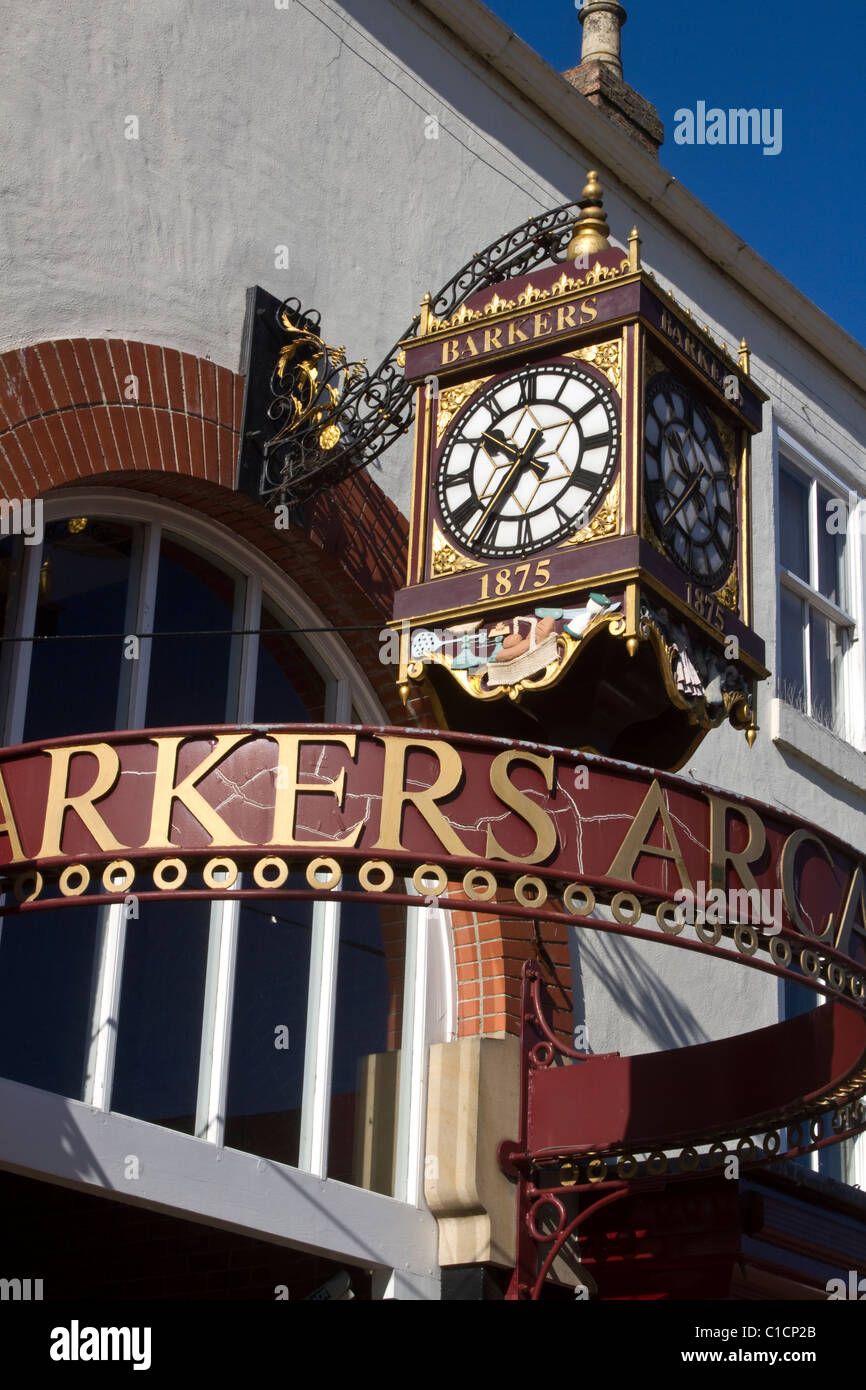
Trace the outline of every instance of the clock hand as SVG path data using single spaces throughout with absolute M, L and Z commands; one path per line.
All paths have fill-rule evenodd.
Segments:
M 502 452 L 513 460 L 520 454 L 520 448 L 512 441 L 506 440 L 502 431 L 497 429 L 485 431 L 482 436 L 482 443 L 486 444 L 489 453 Z
M 663 523 L 665 529 L 669 526 L 674 517 L 691 497 L 699 486 L 706 471 L 702 465 L 700 472 L 693 476 L 692 482 L 681 495 Z M 701 496 L 700 501 L 706 507 L 705 499 Z
M 543 440 L 543 431 L 535 429 L 524 447 L 515 459 L 499 486 L 496 492 L 468 538 L 469 542 L 473 541 L 480 530 L 484 527 L 491 513 L 502 495 L 514 477 L 525 466 L 536 466 L 534 455 Z

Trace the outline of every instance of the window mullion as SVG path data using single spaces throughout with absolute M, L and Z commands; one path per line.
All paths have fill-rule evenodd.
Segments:
M 305 1049 L 299 1167 L 320 1177 L 327 1176 L 329 1122 L 332 1085 L 332 1071 L 339 949 L 339 904 L 332 900 L 316 901 L 313 909 L 310 972 Z
M 407 909 L 403 1023 L 400 1062 L 394 1195 L 396 1199 L 419 1207 L 423 1200 L 425 1115 L 427 1068 L 426 1034 L 429 940 L 434 914 L 438 917 L 439 907 L 414 906 Z
M 153 631 L 158 576 L 161 528 L 157 521 L 146 527 L 135 548 L 130 572 L 125 622 L 127 634 L 140 634 Z M 139 637 L 137 657 L 129 659 L 124 651 L 121 662 L 116 720 L 117 728 L 142 728 L 146 720 L 147 698 L 152 642 L 149 638 Z
M 117 1038 L 117 1032 L 126 926 L 126 903 L 116 903 L 103 908 L 100 914 L 100 926 L 94 987 L 90 1046 L 86 1069 L 83 1100 L 97 1109 L 109 1109 L 113 1083 Z
M 233 1009 L 240 903 L 236 900 L 215 901 L 211 907 L 203 1012 L 203 1019 L 195 1129 L 196 1136 L 218 1146 L 224 1143 L 232 1014 Z
M 6 694 L 3 739 L 5 746 L 17 744 L 23 739 L 32 653 L 32 643 L 38 603 L 43 547 L 22 545 L 23 555 L 17 605 L 13 628 L 9 635 L 19 640 L 9 643 L 4 686 Z
M 232 639 L 230 675 L 228 685 L 226 718 L 228 722 L 251 722 L 254 716 L 259 640 L 257 630 L 261 621 L 261 584 L 257 577 L 248 574 L 243 584 L 239 586 L 234 607 L 233 626 L 245 635 L 235 635 Z

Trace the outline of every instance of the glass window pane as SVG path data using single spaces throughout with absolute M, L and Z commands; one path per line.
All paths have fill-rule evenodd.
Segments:
M 203 1014 L 203 1006 L 210 910 L 209 901 L 142 902 L 139 919 L 127 922 L 114 1081 L 111 1104 L 113 1110 L 190 1134 L 194 1132 Z
M 779 691 L 780 697 L 800 709 L 805 709 L 805 668 L 804 661 L 803 602 L 788 590 L 782 586 L 780 613 L 780 651 L 778 667 Z
M 781 518 L 780 533 L 782 566 L 805 581 L 810 582 L 809 561 L 809 540 L 808 517 L 809 489 L 807 482 L 784 467 L 780 468 L 780 508 Z
M 86 634 L 122 634 L 124 630 L 133 529 L 118 522 L 80 517 L 47 525 L 42 557 L 35 636 L 65 639 L 81 634 L 82 640 L 41 641 L 33 644 L 24 741 L 114 729 L 122 646 L 121 636 L 103 639 L 82 636 Z
M 811 705 L 810 713 L 813 718 L 828 727 L 832 727 L 834 709 L 831 646 L 831 630 L 830 625 L 825 618 L 814 610 L 810 608 L 810 659 Z
M 0 1076 L 76 1099 L 81 1099 L 91 1031 L 92 984 L 99 909 L 94 905 L 51 909 L 0 918 Z
M 817 587 L 821 593 L 842 608 L 846 608 L 846 596 L 844 582 L 844 551 L 845 535 L 841 532 L 831 532 L 828 528 L 828 521 L 833 521 L 834 513 L 828 514 L 827 505 L 833 495 L 825 489 L 818 487 L 818 560 L 819 570 Z
M 225 1145 L 294 1166 L 298 1164 L 302 1101 L 313 904 L 309 902 L 256 900 L 254 904 L 243 902 L 240 909 L 225 1132 Z
M 165 534 L 161 543 L 154 625 L 155 632 L 184 634 L 153 639 L 147 707 L 147 722 L 150 727 L 227 723 L 227 698 L 234 616 L 235 578 Z
M 278 631 L 292 625 L 264 600 L 261 613 L 259 651 L 254 720 L 260 723 L 325 723 L 325 702 L 326 682 L 297 642 L 289 635 Z
M 393 1194 L 405 947 L 405 910 L 367 902 L 341 904 L 341 915 L 328 1165 L 328 1176 L 389 1195 Z M 344 886 L 350 891 L 359 887 L 356 879 L 347 878 Z

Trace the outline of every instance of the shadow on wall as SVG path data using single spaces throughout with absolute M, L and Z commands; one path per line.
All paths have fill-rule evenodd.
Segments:
M 691 1008 L 672 994 L 670 987 L 650 966 L 645 958 L 637 956 L 630 944 L 615 937 L 600 935 L 590 942 L 583 936 L 575 946 L 580 958 L 582 986 L 595 981 L 602 985 L 614 1004 L 618 1014 L 629 1019 L 660 1049 L 670 1049 L 709 1041 L 710 1037 Z M 593 1052 L 609 1051 L 609 1044 L 596 1036 L 596 1030 L 590 1021 L 590 1039 Z

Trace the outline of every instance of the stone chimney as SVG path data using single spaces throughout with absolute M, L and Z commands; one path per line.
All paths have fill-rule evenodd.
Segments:
M 643 149 L 658 158 L 658 150 L 664 140 L 664 129 L 656 108 L 624 82 L 621 52 L 621 29 L 627 18 L 625 10 L 618 0 L 586 0 L 578 13 L 583 31 L 580 65 L 565 72 L 564 76 L 591 102 Z

